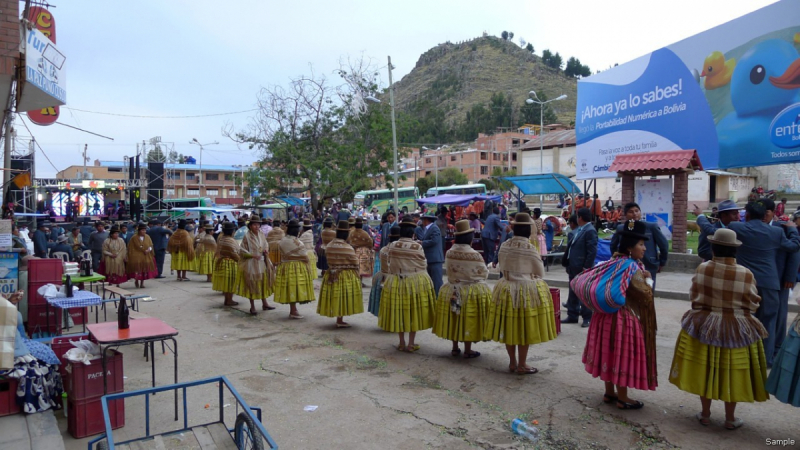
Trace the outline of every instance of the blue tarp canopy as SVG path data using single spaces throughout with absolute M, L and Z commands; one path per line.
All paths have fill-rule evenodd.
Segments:
M 424 204 L 440 204 L 458 206 L 468 206 L 471 201 L 482 201 L 491 200 L 497 202 L 501 201 L 501 196 L 497 195 L 493 196 L 489 195 L 481 195 L 469 194 L 465 195 L 447 194 L 443 194 L 441 195 L 428 197 L 424 198 L 416 199 L 416 202 L 421 205 Z
M 276 201 L 280 203 L 280 202 L 288 204 L 288 206 L 303 206 L 305 202 L 301 199 L 296 197 L 288 196 L 279 196 L 274 198 Z
M 524 195 L 561 194 L 568 194 L 580 192 L 581 190 L 570 178 L 562 174 L 554 173 L 549 173 L 545 174 L 524 175 L 516 176 L 501 176 L 496 178 L 513 183 Z

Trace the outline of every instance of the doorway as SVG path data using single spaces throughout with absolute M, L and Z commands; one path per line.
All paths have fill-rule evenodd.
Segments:
M 717 202 L 716 197 L 716 188 L 717 176 L 713 175 L 709 175 L 709 202 L 711 203 L 715 203 Z

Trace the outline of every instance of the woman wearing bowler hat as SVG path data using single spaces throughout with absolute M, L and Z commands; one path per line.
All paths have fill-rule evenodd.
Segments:
M 171 270 L 177 271 L 177 281 L 189 281 L 185 272 L 195 270 L 193 240 L 192 236 L 186 231 L 187 221 L 182 218 L 178 224 L 178 228 L 169 239 L 168 244 L 168 249 L 171 255 Z

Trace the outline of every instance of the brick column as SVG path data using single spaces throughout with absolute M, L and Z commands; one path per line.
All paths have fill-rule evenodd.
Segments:
M 674 176 L 673 196 L 673 214 L 672 251 L 678 253 L 686 253 L 687 222 L 688 194 L 688 173 L 682 172 Z
M 635 193 L 634 184 L 635 176 L 631 174 L 621 174 L 622 182 L 621 202 L 623 206 L 624 205 L 630 202 L 633 202 L 635 198 Z
M 19 51 L 20 39 L 20 21 L 19 0 L 0 0 L 0 56 L 0 75 L 13 75 L 16 63 L 20 55 Z M 8 86 L 0 86 L 0 89 L 6 90 Z

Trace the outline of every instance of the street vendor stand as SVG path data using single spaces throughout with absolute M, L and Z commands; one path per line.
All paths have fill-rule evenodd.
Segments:
M 442 194 L 442 195 L 427 197 L 416 199 L 416 201 L 420 206 L 425 205 L 448 206 L 466 207 L 476 201 L 491 201 L 499 203 L 503 200 L 501 195 L 489 195 L 467 194 L 463 195 L 453 194 Z M 452 246 L 454 241 L 454 228 L 448 225 L 448 231 L 445 237 L 445 247 L 444 249 L 445 255 Z M 480 237 L 480 230 L 475 230 L 476 237 L 473 242 L 471 247 L 483 255 L 482 243 Z

